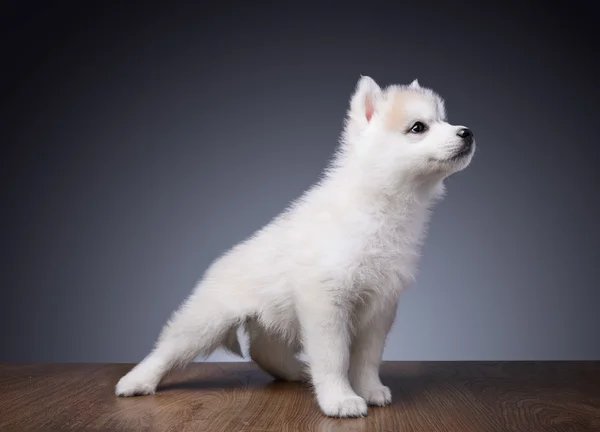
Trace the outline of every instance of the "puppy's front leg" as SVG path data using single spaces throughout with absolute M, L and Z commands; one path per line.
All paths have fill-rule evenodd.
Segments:
M 349 375 L 353 389 L 371 405 L 384 406 L 391 402 L 391 390 L 380 382 L 379 370 L 386 338 L 395 318 L 396 312 L 396 304 L 389 304 L 382 313 L 372 311 L 364 321 L 359 324 L 356 337 L 351 350 L 350 371 Z
M 319 302 L 309 302 L 299 305 L 298 311 L 303 334 L 305 352 L 309 361 L 311 377 L 319 406 L 325 415 L 333 417 L 361 417 L 367 415 L 367 405 L 364 399 L 357 395 L 352 388 L 348 378 L 350 351 L 349 313 L 344 308 L 334 303 L 332 299 L 319 299 Z

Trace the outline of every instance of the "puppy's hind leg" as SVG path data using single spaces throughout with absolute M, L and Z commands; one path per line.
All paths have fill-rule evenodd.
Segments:
M 247 327 L 249 335 L 250 349 L 250 357 L 261 369 L 278 379 L 288 381 L 301 381 L 305 378 L 304 371 L 304 363 L 296 357 L 297 350 L 293 343 L 289 343 L 276 335 L 270 334 L 256 323 L 249 323 Z
M 176 367 L 181 367 L 187 364 L 200 354 L 207 356 L 224 343 L 230 330 L 239 324 L 243 317 L 239 315 L 239 311 L 215 297 L 209 292 L 200 292 L 193 294 L 173 315 L 168 323 L 164 327 L 152 352 L 119 381 L 115 390 L 116 396 L 128 396 L 153 394 L 160 381 L 168 371 Z

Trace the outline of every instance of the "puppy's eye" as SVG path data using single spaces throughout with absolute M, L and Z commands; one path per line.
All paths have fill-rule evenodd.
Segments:
M 426 130 L 426 126 L 424 123 L 420 122 L 417 122 L 411 127 L 410 132 L 413 133 L 418 134 L 423 132 Z

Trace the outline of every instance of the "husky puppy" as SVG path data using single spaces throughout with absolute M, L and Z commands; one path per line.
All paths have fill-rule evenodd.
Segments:
M 358 417 L 366 415 L 368 405 L 382 406 L 391 403 L 391 392 L 379 379 L 379 368 L 386 338 L 395 318 L 399 295 L 414 279 L 432 205 L 444 195 L 444 178 L 469 166 L 475 150 L 474 136 L 468 128 L 447 123 L 444 100 L 432 90 L 421 86 L 417 80 L 408 85 L 392 85 L 382 89 L 371 77 L 361 76 L 351 98 L 339 147 L 320 180 L 265 226 L 218 258 L 211 264 L 193 291 L 164 327 L 153 350 L 116 384 L 116 396 L 127 396 L 153 394 L 164 375 L 173 368 L 184 366 L 199 355 L 206 356 L 219 347 L 243 356 L 236 333 L 240 327 L 248 333 L 250 358 L 265 371 L 277 378 L 287 380 L 308 380 L 312 385 L 319 407 L 325 415 L 335 417 Z M 307 363 L 297 357 L 302 352 Z

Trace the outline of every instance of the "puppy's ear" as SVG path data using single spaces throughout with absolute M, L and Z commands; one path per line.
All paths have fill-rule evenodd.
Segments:
M 418 79 L 414 79 L 410 85 L 409 87 L 412 88 L 416 89 L 420 89 L 421 87 L 418 81 Z
M 366 122 L 366 123 L 370 122 L 373 116 L 379 108 L 382 91 L 378 84 L 371 78 L 367 76 L 361 76 L 358 82 L 354 93 L 350 102 L 350 116 L 354 119 L 362 123 Z

